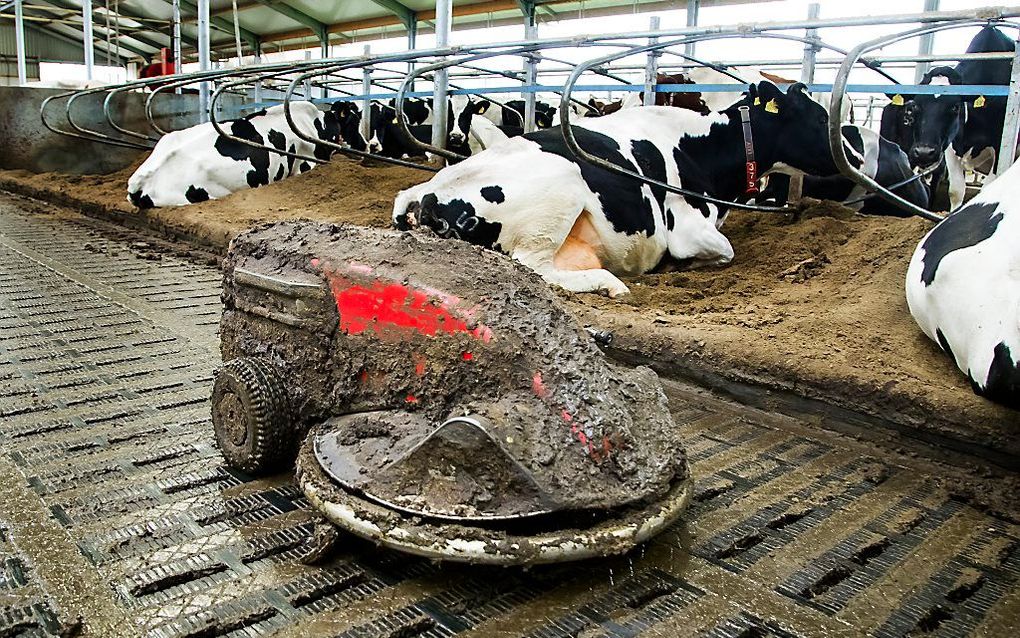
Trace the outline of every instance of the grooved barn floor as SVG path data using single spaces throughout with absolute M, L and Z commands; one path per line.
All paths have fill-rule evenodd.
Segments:
M 79 630 L 88 635 L 212 636 L 309 635 L 365 637 L 476 636 L 595 637 L 663 636 L 1016 635 L 1020 632 L 1020 525 L 988 515 L 936 486 L 952 468 L 818 430 L 788 417 L 763 413 L 672 382 L 666 385 L 697 476 L 696 494 L 687 520 L 625 558 L 517 571 L 447 566 L 402 556 L 351 540 L 326 567 L 305 567 L 294 559 L 313 527 L 314 514 L 288 475 L 256 481 L 225 468 L 213 444 L 207 401 L 218 356 L 219 272 L 160 249 L 150 240 L 62 211 L 0 194 L 0 635 L 48 636 Z

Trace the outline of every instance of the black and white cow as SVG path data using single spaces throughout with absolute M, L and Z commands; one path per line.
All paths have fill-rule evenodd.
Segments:
M 463 149 L 467 148 L 472 118 L 476 116 L 485 114 L 491 107 L 491 103 L 485 99 L 476 99 L 466 95 L 452 95 L 448 99 L 447 132 L 448 130 L 447 146 L 450 150 Z M 418 126 L 431 125 L 434 120 L 433 99 L 405 98 L 403 111 L 409 126 Z M 396 110 L 396 99 L 390 101 L 389 107 Z M 415 137 L 427 141 L 431 139 L 431 133 L 428 138 L 420 137 L 416 132 Z M 416 147 L 415 153 L 420 154 Z
M 128 179 L 128 200 L 140 209 L 182 205 L 220 198 L 242 189 L 259 187 L 311 169 L 314 164 L 294 157 L 251 146 L 219 135 L 210 122 L 167 134 L 161 138 L 148 157 Z M 234 137 L 326 161 L 334 151 L 323 144 L 313 144 L 298 137 L 288 125 L 282 104 L 223 124 Z M 309 102 L 292 103 L 292 113 L 295 124 L 304 134 L 314 136 L 321 140 L 335 142 L 342 137 L 349 143 L 358 143 L 352 134 L 357 132 L 357 107 L 337 106 L 325 113 Z
M 883 126 L 903 139 L 893 139 L 904 147 L 913 166 L 923 168 L 931 167 L 945 158 L 949 181 L 950 204 L 953 209 L 962 203 L 965 193 L 965 170 L 973 170 L 988 174 L 994 171 L 995 159 L 1002 133 L 1007 97 L 999 96 L 918 95 L 910 97 L 900 109 L 892 109 L 888 123 L 883 112 Z M 1009 85 L 1012 61 L 1004 60 L 963 60 L 955 68 L 937 67 L 927 73 L 923 83 L 937 85 Z M 993 26 L 985 26 L 973 39 L 967 49 L 967 53 L 996 52 L 1013 52 L 1015 42 Z
M 432 122 L 433 115 L 433 98 L 405 98 L 403 105 L 403 109 L 404 115 L 410 125 L 420 125 Z M 396 99 L 390 99 L 389 106 L 396 110 Z
M 1015 163 L 1004 175 L 984 187 L 976 197 L 935 226 L 920 242 L 911 259 L 906 278 L 906 297 L 910 312 L 924 333 L 938 343 L 970 381 L 975 393 L 1020 410 L 1020 242 L 1020 163 Z
M 509 100 L 502 109 L 498 105 L 486 112 L 486 117 L 496 125 L 513 128 L 523 128 L 525 108 L 525 100 Z M 550 128 L 559 122 L 556 116 L 558 108 L 542 101 L 536 101 L 535 118 L 535 126 L 539 129 Z
M 518 126 L 496 126 L 487 115 L 491 105 L 488 100 L 466 100 L 457 107 L 455 123 L 451 118 L 446 149 L 464 156 L 469 156 L 511 136 L 522 135 L 523 129 Z M 425 152 L 407 136 L 399 125 L 395 108 L 373 103 L 370 130 L 369 150 L 384 157 L 397 158 L 409 158 L 425 156 Z M 420 142 L 431 143 L 431 124 L 413 124 L 409 122 L 407 127 L 414 139 Z M 453 164 L 459 160 L 449 160 Z
M 400 159 L 407 158 L 425 157 L 426 153 L 415 141 L 430 144 L 432 139 L 432 123 L 416 124 L 408 123 L 407 127 L 414 140 L 410 139 L 398 122 L 396 110 L 392 106 L 376 103 L 371 105 L 370 137 L 367 143 L 369 152 L 384 157 Z M 457 144 L 452 143 L 448 139 L 446 146 L 449 150 L 464 155 L 470 154 L 470 147 L 466 139 L 457 136 Z
M 667 252 L 674 258 L 704 264 L 727 263 L 734 255 L 729 241 L 717 230 L 728 210 L 693 197 L 687 198 L 576 159 L 566 147 L 560 131 L 553 128 L 511 138 L 438 173 L 432 180 L 399 193 L 395 201 L 392 220 L 399 230 L 425 225 L 438 233 L 502 251 L 535 270 L 548 281 L 575 292 L 606 290 L 612 297 L 629 291 L 616 275 L 635 275 L 654 268 Z M 574 130 L 579 144 L 589 152 L 625 168 L 666 183 L 729 200 L 743 197 L 746 189 L 744 143 L 738 105 L 749 105 L 757 160 L 764 171 L 781 162 L 812 174 L 836 173 L 826 142 L 827 113 L 796 84 L 786 94 L 769 82 L 749 86 L 748 96 L 723 113 L 702 114 L 670 107 L 650 106 L 578 122 Z
M 843 125 L 842 130 L 848 160 L 857 168 L 886 188 L 902 183 L 913 176 L 908 158 L 901 148 L 873 131 L 856 125 Z M 868 193 L 865 189 L 841 175 L 823 176 L 803 175 L 802 191 L 803 196 L 840 202 L 858 199 Z M 790 180 L 790 175 L 780 172 L 775 172 L 766 176 L 766 184 L 759 199 L 770 200 L 783 204 L 787 202 Z M 900 216 L 907 216 L 911 214 L 876 196 L 854 203 L 849 206 L 864 213 Z M 894 190 L 896 194 L 919 207 L 928 208 L 930 198 L 928 186 L 918 178 Z

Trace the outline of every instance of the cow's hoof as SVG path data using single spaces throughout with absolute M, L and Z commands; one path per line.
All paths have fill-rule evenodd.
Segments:
M 614 299 L 622 297 L 630 294 L 629 288 L 625 286 L 620 287 L 611 287 L 606 290 L 610 298 Z
M 334 552 L 338 545 L 340 532 L 335 526 L 327 522 L 316 522 L 313 534 L 309 537 L 304 545 L 299 559 L 303 564 L 310 565 L 320 564 L 329 558 Z

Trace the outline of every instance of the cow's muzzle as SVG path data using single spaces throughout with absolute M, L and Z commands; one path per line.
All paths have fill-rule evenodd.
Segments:
M 916 145 L 910 149 L 909 158 L 913 166 L 928 169 L 939 161 L 939 154 L 938 149 L 932 146 L 922 145 Z
M 402 215 L 398 215 L 395 220 L 395 226 L 398 230 L 405 231 L 410 230 L 419 225 L 421 209 L 421 203 L 417 201 L 413 201 L 406 207 L 405 211 Z

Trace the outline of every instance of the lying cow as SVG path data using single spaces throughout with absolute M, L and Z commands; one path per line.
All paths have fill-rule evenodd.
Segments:
M 128 180 L 128 200 L 140 209 L 182 205 L 220 198 L 242 189 L 259 187 L 311 169 L 313 164 L 294 157 L 235 141 L 219 135 L 210 122 L 167 134 L 161 138 L 149 156 Z M 323 144 L 313 144 L 298 137 L 286 122 L 284 108 L 281 104 L 223 124 L 223 128 L 233 136 L 279 150 L 313 157 L 326 162 L 334 151 Z M 350 144 L 357 129 L 357 108 L 341 103 L 325 113 L 309 102 L 295 102 L 291 106 L 294 123 L 304 134 L 335 143 L 341 137 Z
M 910 312 L 924 333 L 938 343 L 970 381 L 975 393 L 1020 410 L 1020 246 L 1017 242 L 1020 232 L 1020 163 L 1016 163 L 1000 178 L 985 186 L 975 198 L 934 227 L 921 241 L 911 259 L 906 278 L 906 297 Z
M 888 188 L 908 180 L 913 175 L 908 158 L 899 146 L 883 138 L 869 129 L 853 125 L 843 125 L 842 130 L 847 158 L 857 168 L 883 186 Z M 802 194 L 808 197 L 840 202 L 859 199 L 867 193 L 865 189 L 841 175 L 823 176 L 803 175 Z M 762 202 L 769 199 L 781 205 L 787 203 L 790 180 L 790 176 L 781 172 L 776 172 L 766 176 L 766 183 L 759 198 Z M 849 207 L 864 213 L 907 216 L 911 214 L 876 196 L 872 196 L 862 201 L 854 201 Z M 927 185 L 919 178 L 894 190 L 895 194 L 924 209 L 929 206 L 929 191 Z
M 560 131 L 552 129 L 511 138 L 438 173 L 430 181 L 397 194 L 392 219 L 400 230 L 426 225 L 442 236 L 456 237 L 509 254 L 553 283 L 575 292 L 604 290 L 614 297 L 629 291 L 616 275 L 636 275 L 654 268 L 667 252 L 674 258 L 702 264 L 726 264 L 734 255 L 729 241 L 717 230 L 728 210 L 694 197 L 687 198 L 576 159 L 566 147 Z M 785 94 L 770 82 L 751 85 L 745 99 L 723 113 L 702 115 L 689 110 L 652 106 L 579 122 L 574 129 L 579 144 L 588 151 L 615 164 L 663 182 L 731 201 L 746 195 L 745 154 L 739 105 L 749 106 L 757 160 L 763 171 L 781 162 L 816 175 L 837 172 L 826 147 L 827 112 L 804 92 L 804 85 L 795 85 Z

